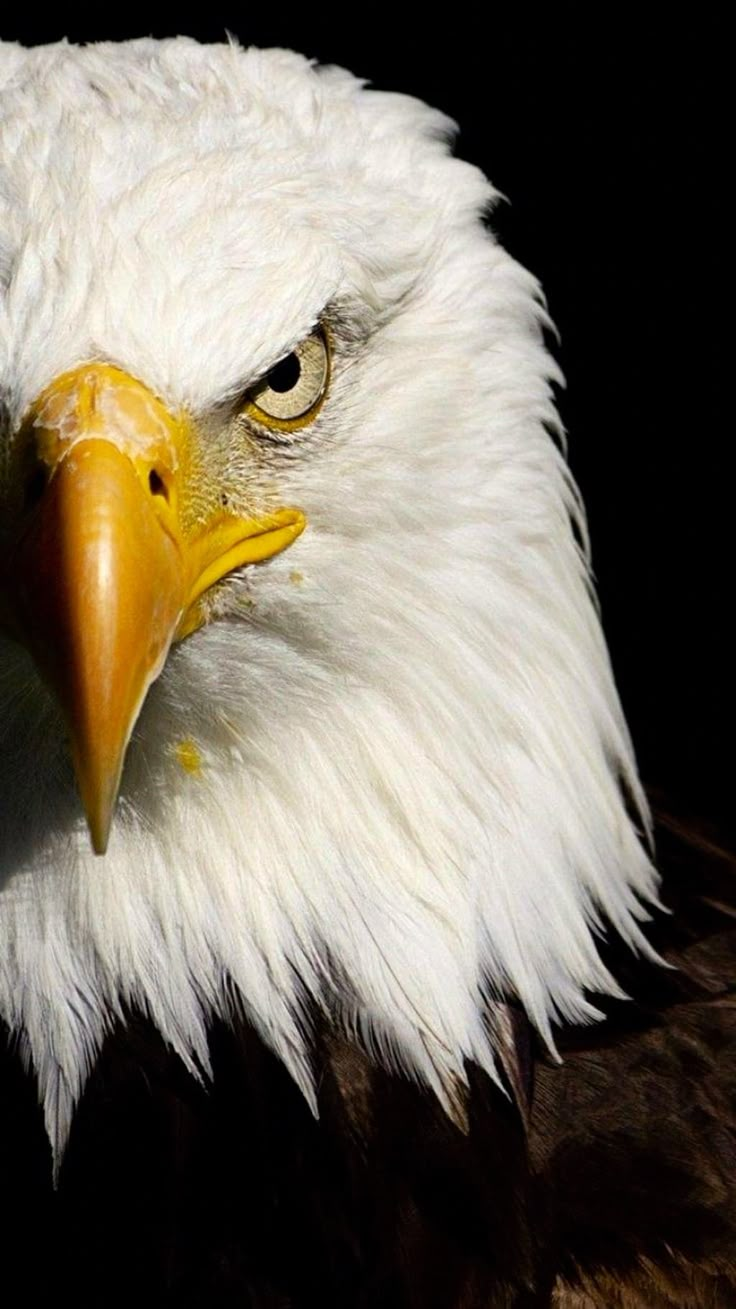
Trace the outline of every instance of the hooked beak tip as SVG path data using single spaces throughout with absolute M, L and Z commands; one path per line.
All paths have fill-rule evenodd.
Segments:
M 86 769 L 79 767 L 79 763 L 75 760 L 75 769 L 92 846 L 95 855 L 104 856 L 107 852 L 113 819 L 115 813 L 122 766 L 122 750 L 116 776 L 99 768 L 92 776 L 85 776 Z
M 88 815 L 87 819 L 93 851 L 96 856 L 104 856 L 107 852 L 111 825 L 112 809 L 109 814 L 99 819 L 93 818 Z

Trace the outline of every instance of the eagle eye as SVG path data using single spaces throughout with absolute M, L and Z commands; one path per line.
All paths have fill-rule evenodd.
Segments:
M 277 362 L 260 381 L 250 388 L 245 397 L 244 413 L 263 425 L 277 430 L 290 431 L 308 424 L 316 417 L 327 391 L 330 361 L 327 338 L 320 328 L 304 340 L 290 353 Z

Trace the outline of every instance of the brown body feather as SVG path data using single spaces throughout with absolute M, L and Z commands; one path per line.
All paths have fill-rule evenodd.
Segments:
M 543 1056 L 521 1015 L 509 1006 L 493 1017 L 504 1028 L 508 1097 L 471 1069 L 466 1130 L 447 1119 L 428 1093 L 379 1069 L 341 1037 L 314 1025 L 321 1119 L 316 1122 L 282 1067 L 245 1024 L 211 1033 L 215 1081 L 209 1090 L 197 1085 L 140 1015 L 109 1040 L 80 1105 L 57 1191 L 52 1190 L 49 1154 L 31 1081 L 10 1048 L 0 1064 L 0 1159 L 5 1277 L 32 1304 L 70 1294 L 76 1305 L 237 1306 L 241 1309 L 514 1309 L 551 1305 L 566 1309 L 725 1309 L 736 1304 L 736 885 L 736 863 L 715 845 L 669 819 L 658 825 L 659 859 L 670 916 L 658 915 L 649 936 L 677 971 L 660 969 L 611 946 L 609 961 L 632 1000 L 606 1003 L 606 1022 L 560 1034 L 561 1065 Z

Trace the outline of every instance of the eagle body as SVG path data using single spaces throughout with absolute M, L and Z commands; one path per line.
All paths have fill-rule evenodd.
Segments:
M 712 840 L 666 816 L 654 827 L 614 683 L 592 589 L 583 508 L 566 464 L 552 386 L 561 376 L 542 339 L 549 321 L 538 282 L 501 248 L 483 222 L 497 195 L 479 171 L 449 154 L 452 124 L 432 108 L 291 54 L 177 41 L 0 48 L 0 1014 L 9 1035 L 0 1075 L 6 1264 L 32 1297 L 66 1293 L 85 1304 L 427 1307 L 735 1304 L 732 861 Z

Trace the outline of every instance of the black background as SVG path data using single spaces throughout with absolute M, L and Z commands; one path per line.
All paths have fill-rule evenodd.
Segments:
M 65 19 L 25 25 L 0 19 L 2 37 L 24 41 L 121 39 L 128 36 L 189 34 L 201 40 L 221 40 L 226 28 L 245 44 L 290 46 L 320 60 L 343 64 L 381 88 L 407 91 L 441 108 L 461 125 L 457 153 L 479 164 L 509 201 L 494 214 L 493 225 L 506 247 L 541 278 L 562 342 L 556 349 L 568 382 L 559 404 L 569 436 L 571 462 L 587 505 L 605 628 L 644 780 L 664 789 L 673 804 L 733 832 L 731 790 L 734 731 L 732 683 L 732 490 L 727 462 L 731 441 L 725 410 L 726 337 L 713 318 L 719 299 L 727 303 L 725 253 L 720 253 L 715 231 L 730 168 L 723 138 L 721 51 L 726 47 L 725 31 L 692 14 L 676 21 L 667 9 L 648 15 L 649 30 L 619 10 L 595 6 L 595 26 L 582 7 L 548 11 L 483 9 L 481 18 L 452 5 L 444 14 L 415 14 L 411 28 L 372 7 L 252 11 L 245 6 L 211 11 L 210 21 L 143 21 L 127 26 Z

